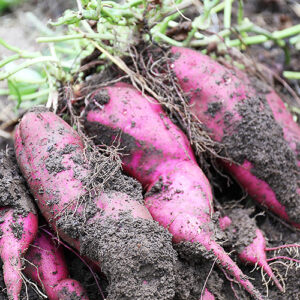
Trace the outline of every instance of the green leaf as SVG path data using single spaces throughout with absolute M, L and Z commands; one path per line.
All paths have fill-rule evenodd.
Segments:
M 19 108 L 21 104 L 22 100 L 21 94 L 18 88 L 14 83 L 13 80 L 9 79 L 8 82 L 8 87 L 10 91 L 10 94 L 15 95 L 17 98 L 17 108 Z

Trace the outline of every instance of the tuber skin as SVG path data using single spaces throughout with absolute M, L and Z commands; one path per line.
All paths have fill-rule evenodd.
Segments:
M 252 243 L 245 248 L 243 252 L 239 253 L 239 257 L 243 263 L 250 263 L 254 265 L 256 264 L 262 268 L 270 277 L 274 282 L 278 288 L 281 292 L 285 292 L 282 286 L 274 274 L 272 270 L 267 261 L 266 252 L 265 253 L 266 245 L 266 241 L 261 231 L 257 227 L 256 232 L 256 236 Z
M 50 300 L 70 300 L 75 299 L 89 300 L 84 289 L 78 281 L 69 278 L 69 274 L 63 253 L 62 248 L 52 241 L 50 237 L 40 230 L 33 244 L 29 249 L 25 257 L 27 262 L 24 271 L 24 273 L 41 286 Z
M 275 213 L 283 219 L 298 227 L 300 226 L 300 210 L 299 161 L 300 128 L 293 120 L 291 114 L 287 111 L 278 95 L 270 89 L 264 92 L 256 90 L 244 73 L 227 69 L 210 58 L 196 51 L 187 48 L 171 47 L 173 60 L 169 63 L 184 93 L 188 94 L 191 110 L 205 126 L 213 139 L 225 145 L 225 151 L 233 161 L 237 160 L 238 164 L 222 161 L 226 168 L 244 188 L 252 198 Z M 247 127 L 243 142 L 239 140 L 239 129 Z M 244 153 L 238 153 L 245 143 Z M 250 110 L 256 111 L 251 117 Z M 275 129 L 273 133 L 268 127 Z M 277 155 L 275 160 L 272 155 Z M 245 118 L 253 118 L 249 120 Z
M 59 117 L 52 113 L 42 108 L 27 113 L 22 119 L 16 131 L 15 140 L 15 147 L 18 163 L 43 215 L 54 231 L 58 232 L 59 236 L 79 251 L 81 255 L 86 256 L 101 265 L 101 269 L 108 279 L 110 284 L 108 289 L 109 299 L 156 299 L 167 300 L 173 298 L 172 292 L 175 288 L 174 263 L 176 259 L 176 253 L 172 246 L 170 234 L 153 219 L 144 205 L 141 192 L 141 188 L 136 181 L 122 174 L 118 168 L 112 177 L 107 183 L 103 183 L 101 191 L 84 189 L 92 179 L 92 169 L 88 163 L 83 143 L 78 133 Z M 105 168 L 102 175 L 97 179 L 101 183 L 105 174 Z M 104 158 L 98 155 L 99 160 Z
M 15 300 L 19 299 L 23 281 L 21 276 L 22 266 L 22 259 L 29 246 L 33 241 L 36 235 L 38 227 L 38 218 L 30 196 L 24 184 L 25 183 L 19 172 L 13 156 L 9 151 L 5 152 L 0 152 L 0 220 L 1 218 L 0 227 L 1 234 L 0 239 L 0 256 L 3 262 L 3 270 L 4 280 L 7 290 L 8 299 Z
M 0 239 L 0 256 L 3 262 L 3 269 L 4 279 L 7 289 L 8 299 L 18 300 L 23 282 L 21 277 L 22 265 L 22 258 L 26 252 L 36 233 L 38 224 L 36 215 L 32 213 L 28 213 L 27 216 L 18 215 L 13 208 L 1 208 L 0 214 L 1 218 L 1 222 L 0 227 L 2 235 Z M 21 230 L 20 232 L 21 236 L 19 236 L 16 230 Z
M 205 289 L 203 296 L 198 300 L 215 300 L 215 299 L 214 295 L 209 292 L 208 289 Z
M 186 136 L 171 122 L 154 99 L 143 97 L 141 93 L 128 84 L 119 83 L 112 86 L 103 88 L 96 91 L 90 96 L 90 101 L 85 110 L 84 117 L 85 129 L 91 137 L 95 137 L 96 145 L 111 144 L 119 137 L 117 141 L 124 150 L 122 159 L 124 170 L 130 175 L 140 181 L 146 190 L 145 203 L 153 218 L 170 231 L 174 243 L 186 242 L 190 247 L 204 246 L 206 252 L 211 252 L 217 263 L 222 268 L 248 291 L 256 299 L 263 299 L 262 295 L 258 292 L 224 250 L 214 239 L 214 225 L 211 220 L 213 214 L 212 197 L 211 189 L 207 179 L 197 163 Z

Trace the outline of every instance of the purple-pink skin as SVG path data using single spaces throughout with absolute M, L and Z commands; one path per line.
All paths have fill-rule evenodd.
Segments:
M 215 298 L 213 294 L 208 291 L 210 290 L 206 289 L 205 290 L 203 296 L 198 300 L 215 300 Z
M 56 224 L 65 209 L 74 210 L 79 214 L 83 212 L 84 208 L 83 205 L 77 205 L 79 197 L 86 192 L 83 187 L 81 179 L 88 176 L 91 173 L 86 164 L 75 164 L 72 157 L 81 157 L 85 162 L 84 155 L 84 146 L 80 137 L 77 132 L 64 121 L 53 113 L 49 112 L 42 112 L 34 111 L 26 114 L 22 119 L 16 131 L 15 138 L 15 147 L 18 163 L 23 174 L 27 181 L 31 191 L 37 201 L 40 210 L 54 231 L 58 231 L 59 235 L 73 247 L 80 251 L 80 242 L 71 238 L 64 232 L 58 229 Z M 131 199 L 126 193 L 118 192 L 111 192 L 109 195 L 103 192 L 95 201 L 98 208 L 104 209 L 105 216 L 111 216 L 117 218 L 120 211 L 130 210 L 133 217 L 138 217 L 146 219 L 152 219 L 147 209 L 142 205 Z M 51 149 L 55 149 L 55 153 L 63 152 L 66 147 L 74 146 L 73 151 L 60 155 L 62 168 L 54 175 L 47 169 L 46 162 L 51 155 Z M 104 216 L 98 211 L 94 217 L 88 220 L 89 223 Z M 81 174 L 79 179 L 75 173 Z
M 57 293 L 57 300 L 71 300 L 77 297 L 79 297 L 77 299 L 85 300 L 89 299 L 86 293 L 81 284 L 77 281 L 73 279 L 64 279 L 59 282 L 59 283 L 55 290 Z
M 16 213 L 13 208 L 1 208 L 1 222 L 0 227 L 2 234 L 0 240 L 0 256 L 3 262 L 3 271 L 5 284 L 7 288 L 8 300 L 18 300 L 20 295 L 22 284 L 21 269 L 22 271 L 22 258 L 35 237 L 37 232 L 38 224 L 38 220 L 36 215 L 30 212 L 27 216 L 19 215 L 15 215 Z M 15 236 L 14 229 L 22 228 L 21 233 L 21 237 Z
M 50 300 L 67 300 L 77 297 L 84 300 L 89 300 L 84 289 L 78 281 L 69 278 L 69 273 L 63 254 L 62 248 L 52 241 L 50 237 L 43 232 L 39 232 L 33 244 L 29 249 L 25 256 L 26 260 L 26 268 L 24 269 L 24 273 L 41 286 Z
M 250 263 L 255 265 L 256 264 L 262 268 L 272 279 L 281 292 L 285 292 L 282 286 L 277 279 L 267 261 L 266 252 L 265 253 L 266 245 L 266 241 L 262 233 L 259 229 L 256 229 L 256 236 L 252 243 L 245 248 L 240 254 L 239 252 L 239 258 L 245 263 Z
M 282 286 L 277 279 L 267 261 L 266 252 L 267 250 L 266 245 L 266 241 L 261 231 L 257 227 L 256 232 L 256 236 L 253 241 L 250 245 L 246 246 L 242 252 L 238 254 L 239 257 L 242 262 L 260 266 L 270 277 L 274 282 L 281 292 L 285 292 Z M 227 216 L 225 216 L 221 218 L 220 217 L 219 222 L 220 228 L 224 231 L 232 224 L 232 220 Z
M 198 118 L 209 130 L 213 139 L 220 143 L 224 135 L 224 113 L 228 111 L 234 114 L 231 122 L 240 120 L 240 116 L 235 109 L 235 105 L 249 96 L 253 96 L 256 92 L 245 75 L 240 71 L 235 71 L 227 69 L 216 62 L 209 57 L 189 48 L 172 47 L 171 51 L 175 58 L 170 67 L 175 74 L 183 91 L 189 95 L 191 110 Z M 248 193 L 252 197 L 263 206 L 267 207 L 283 219 L 300 228 L 300 224 L 291 221 L 287 214 L 286 209 L 277 199 L 274 192 L 267 183 L 259 179 L 249 171 L 254 167 L 249 161 L 245 160 L 242 165 L 236 165 L 231 163 L 225 162 L 224 163 L 229 172 L 234 175 Z M 271 91 L 265 95 L 274 115 L 275 120 L 283 127 L 284 135 L 292 150 L 296 151 L 297 141 L 300 145 L 300 128 L 293 120 L 292 115 L 284 108 L 284 104 L 275 92 Z M 207 113 L 209 104 L 217 101 L 222 101 L 222 108 L 216 113 L 213 119 Z
M 264 299 L 219 244 L 214 241 L 213 234 L 213 225 L 211 218 L 213 211 L 212 201 L 213 199 L 211 189 L 207 179 L 197 164 L 190 145 L 185 135 L 173 124 L 162 110 L 157 101 L 151 98 L 146 99 L 141 93 L 128 84 L 118 83 L 118 84 L 95 91 L 91 97 L 91 102 L 96 101 L 96 94 L 106 92 L 110 100 L 101 109 L 96 104 L 92 109 L 87 108 L 85 114 L 85 121 L 89 128 L 97 129 L 97 125 L 106 126 L 107 132 L 96 132 L 92 130 L 91 135 L 98 134 L 100 139 L 102 134 L 111 135 L 111 143 L 116 138 L 120 137 L 120 146 L 127 146 L 122 160 L 124 169 L 128 174 L 140 181 L 146 190 L 145 203 L 153 218 L 166 228 L 172 233 L 174 242 L 197 242 L 204 246 L 207 251 L 212 251 L 217 259 L 219 266 L 232 276 L 251 294 L 257 299 Z M 121 131 L 120 136 L 117 131 Z

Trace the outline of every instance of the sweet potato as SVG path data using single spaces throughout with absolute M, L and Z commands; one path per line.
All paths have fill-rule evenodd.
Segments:
M 210 293 L 206 288 L 203 295 L 199 300 L 215 300 L 215 299 L 214 295 Z
M 285 220 L 290 222 L 299 228 L 300 220 L 300 213 L 299 162 L 297 162 L 297 153 L 300 143 L 300 130 L 298 125 L 292 120 L 292 116 L 287 112 L 282 102 L 275 92 L 268 90 L 265 94 L 261 91 L 256 91 L 244 73 L 227 69 L 208 57 L 191 49 L 172 47 L 171 51 L 173 58 L 170 65 L 182 89 L 189 97 L 191 110 L 206 127 L 212 138 L 224 145 L 226 155 L 236 163 L 223 162 L 227 169 L 256 201 L 265 206 Z
M 264 237 L 262 232 L 257 227 L 256 232 L 256 236 L 252 243 L 245 248 L 240 254 L 239 252 L 239 257 L 243 262 L 247 263 L 251 263 L 251 264 L 260 266 L 270 277 L 282 293 L 284 290 L 278 279 L 277 279 L 267 261 L 266 252 L 266 241 Z
M 38 223 L 36 212 L 32 202 L 32 200 L 25 187 L 23 178 L 20 176 L 19 171 L 12 155 L 8 153 L 0 152 L 0 219 L 1 217 L 0 228 L 1 233 L 0 240 L 0 256 L 3 262 L 3 269 L 4 279 L 7 289 L 8 299 L 18 300 L 22 285 L 21 271 L 22 267 L 22 258 L 26 252 L 30 244 L 34 239 L 37 231 Z
M 232 219 L 227 216 L 223 217 L 219 221 L 221 229 L 227 231 L 228 237 L 237 252 L 239 257 L 241 261 L 247 264 L 257 265 L 262 268 L 265 273 L 272 279 L 281 292 L 285 291 L 284 290 L 278 279 L 276 277 L 272 270 L 267 261 L 266 251 L 267 251 L 266 245 L 266 241 L 263 234 L 261 230 L 256 227 L 255 220 L 250 218 L 247 213 L 247 210 L 243 209 L 234 209 L 230 214 L 233 218 L 235 222 L 232 223 Z M 232 237 L 234 237 L 234 241 L 232 241 Z
M 79 299 L 88 300 L 86 293 L 80 283 L 75 280 L 69 278 L 68 268 L 64 259 L 62 248 L 52 241 L 51 238 L 44 233 L 39 231 L 32 246 L 29 249 L 25 256 L 27 262 L 24 271 L 24 273 L 41 286 L 50 300 L 66 300 Z
M 109 289 L 109 299 L 172 299 L 175 283 L 173 265 L 176 258 L 176 254 L 172 247 L 171 235 L 153 219 L 144 205 L 140 186 L 138 182 L 127 176 L 122 175 L 120 170 L 113 161 L 99 154 L 97 158 L 99 163 L 88 161 L 89 151 L 85 152 L 83 143 L 77 132 L 56 115 L 43 109 L 37 109 L 26 114 L 21 121 L 16 131 L 15 146 L 17 160 L 41 211 L 48 222 L 59 235 L 84 255 L 95 261 L 101 263 L 101 269 L 107 276 L 110 284 Z M 100 191 L 95 186 L 102 186 Z
M 96 91 L 90 96 L 90 101 L 85 110 L 84 117 L 85 128 L 89 135 L 95 138 L 96 145 L 107 144 L 112 144 L 116 138 L 121 137 L 117 142 L 123 150 L 123 165 L 126 172 L 141 182 L 146 190 L 145 201 L 146 205 L 154 219 L 170 231 L 175 243 L 185 243 L 187 252 L 202 249 L 205 256 L 211 251 L 211 258 L 215 258 L 219 266 L 232 276 L 251 294 L 257 299 L 263 299 L 260 294 L 218 243 L 214 240 L 214 225 L 211 219 L 213 212 L 211 188 L 204 174 L 197 164 L 193 153 L 186 137 L 169 119 L 164 113 L 158 103 L 152 98 L 147 99 L 139 92 L 131 86 L 123 83 L 103 88 Z

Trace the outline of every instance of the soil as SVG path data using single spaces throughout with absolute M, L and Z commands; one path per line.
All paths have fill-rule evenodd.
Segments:
M 233 221 L 230 225 L 225 231 L 227 236 L 227 240 L 230 241 L 232 249 L 233 249 L 238 253 L 242 253 L 245 248 L 253 242 L 253 240 L 256 236 L 255 231 L 257 227 L 256 224 L 255 219 L 248 217 L 253 213 L 253 209 L 235 208 L 229 211 L 225 214 Z

